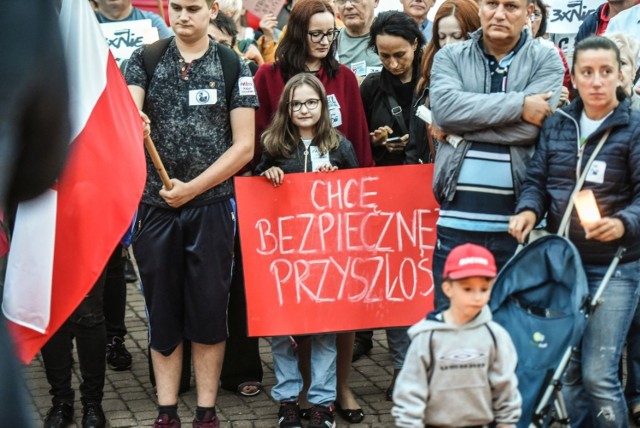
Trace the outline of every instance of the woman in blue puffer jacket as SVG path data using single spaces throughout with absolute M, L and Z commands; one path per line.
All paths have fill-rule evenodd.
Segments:
M 572 70 L 572 82 L 580 95 L 572 103 L 546 120 L 541 131 L 539 143 L 530 164 L 516 210 L 516 215 L 511 218 L 509 232 L 522 243 L 536 223 L 546 215 L 550 232 L 557 232 L 575 186 L 596 147 L 606 132 L 610 133 L 587 173 L 582 189 L 592 189 L 601 215 L 600 220 L 587 224 L 581 223 L 574 210 L 571 214 L 567 236 L 578 247 L 593 296 L 618 248 L 624 246 L 626 252 L 606 288 L 599 306 L 588 322 L 581 344 L 573 355 L 564 378 L 564 392 L 573 427 L 628 427 L 627 408 L 618 376 L 618 366 L 625 340 L 640 294 L 640 111 L 630 109 L 630 102 L 621 87 L 620 54 L 616 44 L 602 37 L 591 37 L 576 45 Z

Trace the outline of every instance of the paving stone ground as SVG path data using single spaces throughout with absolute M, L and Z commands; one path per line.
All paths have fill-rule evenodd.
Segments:
M 110 427 L 150 427 L 156 414 L 155 393 L 150 383 L 147 359 L 147 327 L 143 300 L 136 285 L 129 283 L 126 322 L 128 333 L 125 344 L 133 357 L 132 370 L 120 372 L 107 369 L 104 393 L 103 407 Z M 391 363 L 384 332 L 376 331 L 374 335 L 374 347 L 371 353 L 353 364 L 350 383 L 354 392 L 366 415 L 363 423 L 350 425 L 355 428 L 393 426 L 390 410 L 392 403 L 385 401 L 384 392 L 391 378 Z M 268 394 L 275 383 L 270 346 L 266 340 L 260 339 L 260 349 L 263 363 L 265 392 L 255 397 L 247 398 L 221 389 L 216 406 L 223 427 L 249 428 L 254 427 L 275 427 L 278 405 Z M 34 427 L 41 427 L 50 403 L 49 386 L 46 379 L 42 360 L 39 356 L 23 370 L 33 407 L 32 411 Z M 184 426 L 190 426 L 195 408 L 195 386 L 192 379 L 192 390 L 181 395 L 179 402 L 179 413 Z M 82 415 L 78 389 L 80 376 L 78 364 L 74 364 L 73 385 L 76 392 L 76 423 L 79 428 Z M 337 417 L 337 426 L 348 426 L 349 424 Z
M 149 380 L 149 371 L 147 361 L 147 327 L 143 300 L 136 285 L 129 283 L 126 322 L 129 333 L 126 337 L 126 345 L 133 357 L 132 370 L 120 372 L 107 369 L 103 405 L 110 427 L 150 427 L 157 413 L 154 392 Z M 363 423 L 350 425 L 337 416 L 336 421 L 338 426 L 351 426 L 355 428 L 377 428 L 393 426 L 390 410 L 393 403 L 384 400 L 384 392 L 391 379 L 391 363 L 384 331 L 379 330 L 374 333 L 374 346 L 371 353 L 353 364 L 350 382 L 352 389 L 366 415 Z M 278 405 L 268 394 L 275 383 L 270 346 L 266 340 L 260 339 L 260 350 L 263 364 L 265 392 L 255 397 L 247 398 L 220 389 L 217 404 L 218 414 L 224 427 L 250 428 L 257 427 L 275 427 Z M 42 360 L 40 355 L 23 371 L 32 402 L 33 427 L 40 427 L 50 406 L 49 386 L 46 379 Z M 195 388 L 192 379 L 192 389 L 179 397 L 179 412 L 184 427 L 191 426 L 195 407 Z M 78 392 L 79 378 L 79 367 L 74 363 L 73 384 L 76 394 L 76 425 L 80 428 L 82 415 Z

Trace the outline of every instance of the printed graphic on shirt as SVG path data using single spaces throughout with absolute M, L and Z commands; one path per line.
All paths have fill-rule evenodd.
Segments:
M 444 355 L 439 358 L 442 360 L 452 361 L 459 362 L 464 362 L 471 361 L 484 358 L 486 356 L 485 353 L 472 349 L 460 349 Z
M 330 162 L 329 153 L 322 154 L 317 146 L 312 146 L 308 149 L 310 149 L 311 158 L 312 170 L 317 170 L 320 165 L 331 164 Z
M 217 89 L 199 89 L 195 90 L 189 90 L 189 106 L 204 105 L 213 105 L 217 103 Z
M 244 96 L 255 96 L 256 94 L 254 83 L 252 77 L 240 77 L 238 80 L 239 91 L 239 95 Z
M 486 366 L 486 360 L 487 354 L 473 349 L 458 349 L 460 350 L 453 351 L 444 355 L 439 358 L 440 362 L 439 367 L 440 370 L 453 370 L 468 369 L 481 368 Z
M 585 181 L 589 182 L 601 184 L 604 182 L 604 178 L 607 165 L 605 161 L 594 160 L 588 173 Z

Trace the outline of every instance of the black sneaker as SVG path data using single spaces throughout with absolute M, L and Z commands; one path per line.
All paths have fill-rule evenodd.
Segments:
M 311 411 L 309 424 L 307 428 L 334 428 L 336 427 L 333 410 L 332 406 L 328 406 L 314 405 Z
M 106 419 L 101 404 L 97 402 L 89 402 L 84 405 L 83 409 L 82 428 L 104 428 L 106 425 Z
M 124 339 L 120 337 L 114 336 L 109 344 L 107 344 L 106 352 L 107 356 L 107 365 L 113 370 L 118 371 L 122 371 L 130 369 L 132 364 L 132 356 L 127 350 L 124 344 Z
M 44 423 L 44 428 L 65 428 L 73 423 L 73 415 L 74 411 L 72 406 L 68 404 L 64 403 L 56 403 L 51 407 L 46 416 Z
M 278 426 L 281 428 L 302 428 L 300 416 L 300 409 L 298 403 L 294 401 L 281 401 L 280 408 L 278 414 Z
M 124 270 L 124 276 L 127 283 L 134 283 L 138 281 L 138 278 L 135 270 L 131 261 L 127 258 L 125 259 Z

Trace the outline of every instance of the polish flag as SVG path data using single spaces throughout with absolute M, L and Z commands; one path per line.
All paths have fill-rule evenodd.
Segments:
M 60 25 L 67 62 L 70 96 L 71 136 L 69 158 L 58 183 L 42 195 L 19 205 L 9 256 L 2 308 L 17 346 L 19 357 L 24 363 L 28 363 L 78 306 L 98 279 L 114 249 L 130 225 L 143 191 L 146 175 L 141 121 L 138 111 L 115 61 L 111 55 L 93 12 L 87 0 L 63 0 L 60 16 Z

